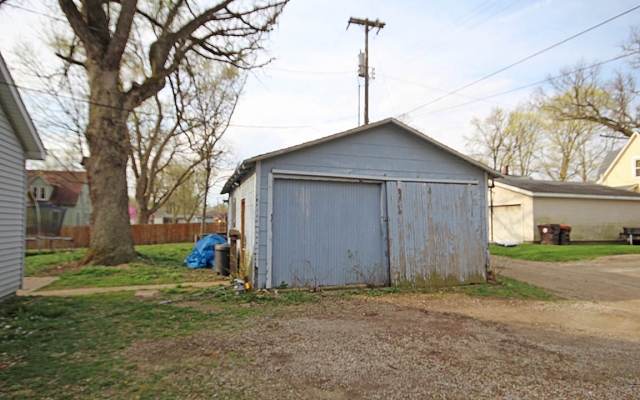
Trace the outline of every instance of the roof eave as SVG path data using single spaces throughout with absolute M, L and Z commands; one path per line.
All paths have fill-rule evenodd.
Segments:
M 45 149 L 34 125 L 28 113 L 15 84 L 10 74 L 7 66 L 0 53 L 0 88 L 0 102 L 25 152 L 25 158 L 35 160 L 44 160 L 46 154 Z
M 622 196 L 599 194 L 588 194 L 564 193 L 536 192 L 511 185 L 507 183 L 496 181 L 495 184 L 497 187 L 512 191 L 521 194 L 532 197 L 562 198 L 582 199 L 619 200 L 631 200 L 640 201 L 640 196 L 634 196 L 630 191 L 630 195 L 626 196 L 622 195 Z
M 220 194 L 227 194 L 231 192 L 233 188 L 239 186 L 241 182 L 244 177 L 253 167 L 254 163 L 249 160 L 245 160 L 235 169 L 234 173 L 230 176 L 221 190 Z
M 244 161 L 246 163 L 255 162 L 309 147 L 346 136 L 354 134 L 370 129 L 385 125 L 390 123 L 413 134 L 435 146 L 457 157 L 482 170 L 488 173 L 490 178 L 502 178 L 504 175 L 477 161 L 456 151 L 409 126 L 402 123 L 393 118 L 388 118 L 377 122 L 365 125 L 349 130 L 290 147 L 272 152 L 267 153 L 250 158 Z
M 497 178 L 504 178 L 504 175 L 483 164 L 448 147 L 440 143 L 418 131 L 392 118 L 388 118 L 377 122 L 365 125 L 349 130 L 286 148 L 256 156 L 245 160 L 241 164 L 227 181 L 221 191 L 221 194 L 228 194 L 233 188 L 234 183 L 239 183 L 245 175 L 247 170 L 251 168 L 255 162 L 303 149 L 319 144 L 323 143 L 391 123 L 396 126 L 409 132 L 433 145 L 487 173 L 487 176 L 492 179 Z

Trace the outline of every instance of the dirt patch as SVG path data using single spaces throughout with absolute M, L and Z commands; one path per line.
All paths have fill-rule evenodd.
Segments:
M 206 303 L 195 301 L 181 301 L 183 302 L 174 303 L 175 306 L 180 307 L 190 308 L 206 313 L 217 313 L 225 311 L 225 309 L 216 304 Z
M 200 387 L 230 382 L 242 389 L 243 397 L 307 399 L 468 398 L 604 398 L 635 399 L 640 388 L 640 342 L 584 333 L 577 330 L 555 331 L 521 321 L 510 325 L 500 318 L 484 318 L 511 306 L 507 303 L 481 300 L 468 302 L 454 295 L 454 302 L 446 302 L 447 297 L 419 296 L 383 296 L 379 298 L 343 300 L 327 298 L 318 303 L 280 307 L 272 313 L 268 310 L 243 322 L 245 329 L 222 334 L 203 333 L 175 341 L 147 340 L 134 343 L 126 352 L 126 359 L 144 364 L 143 370 L 173 366 L 175 371 L 171 379 L 184 379 L 180 375 L 216 378 L 198 380 Z M 531 307 L 530 316 L 549 312 L 538 303 L 519 302 L 513 308 L 520 310 Z M 485 316 L 459 312 L 469 308 L 486 309 Z
M 38 271 L 35 275 L 41 277 L 50 276 L 59 276 L 67 272 L 76 271 L 80 270 L 83 266 L 79 263 L 64 263 L 45 270 Z
M 617 301 L 640 300 L 640 253 L 632 255 L 626 255 L 602 257 L 597 259 L 571 262 L 539 262 L 513 259 L 497 256 L 491 256 L 491 264 L 500 274 L 527 282 L 545 288 L 566 298 L 595 301 Z
M 538 301 L 476 298 L 460 295 L 434 296 L 412 295 L 397 297 L 383 297 L 382 300 L 420 309 L 434 311 L 501 323 L 516 327 L 528 328 L 555 333 L 562 333 L 608 339 L 620 340 L 640 343 L 640 300 L 621 302 L 599 303 L 579 301 L 569 301 L 547 302 Z

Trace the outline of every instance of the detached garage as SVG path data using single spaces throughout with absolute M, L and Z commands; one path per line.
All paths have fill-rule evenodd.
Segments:
M 540 236 L 537 226 L 552 223 L 571 226 L 571 242 L 595 242 L 620 241 L 623 227 L 640 227 L 640 193 L 628 191 L 592 183 L 539 181 L 528 178 L 507 177 L 495 180 L 495 186 L 491 190 L 492 199 L 490 209 L 490 241 L 513 241 L 521 243 L 540 242 Z
M 255 286 L 270 288 L 285 284 L 290 287 L 319 286 L 339 286 L 352 284 L 415 285 L 444 285 L 483 282 L 489 261 L 487 230 L 487 180 L 500 175 L 493 170 L 458 153 L 394 119 L 389 119 L 307 143 L 245 160 L 225 184 L 221 194 L 229 194 L 229 231 L 237 231 L 240 264 Z

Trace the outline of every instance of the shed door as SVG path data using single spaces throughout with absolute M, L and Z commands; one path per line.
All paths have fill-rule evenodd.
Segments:
M 386 233 L 381 228 L 383 223 L 381 201 L 382 184 L 301 180 L 275 179 L 273 193 L 273 260 L 272 285 L 277 286 L 283 282 L 291 286 L 327 286 L 366 283 L 388 283 L 388 268 L 382 258 L 386 249 L 383 237 Z
M 494 206 L 493 213 L 493 241 L 515 241 L 519 243 L 523 243 L 523 222 L 522 209 L 521 205 L 509 205 L 505 206 Z
M 473 185 L 399 182 L 387 182 L 387 191 L 389 226 L 390 270 L 391 283 L 396 285 L 405 283 L 435 285 L 481 282 L 485 281 L 486 234 L 484 230 L 480 186 Z

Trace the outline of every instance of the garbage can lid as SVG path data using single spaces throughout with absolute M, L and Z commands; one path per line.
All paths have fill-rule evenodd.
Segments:
M 224 243 L 220 244 L 214 245 L 214 250 L 226 250 L 230 249 L 230 244 L 227 243 Z
M 571 226 L 566 225 L 562 225 L 561 228 L 562 229 L 571 229 Z

